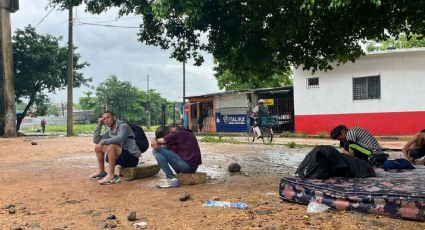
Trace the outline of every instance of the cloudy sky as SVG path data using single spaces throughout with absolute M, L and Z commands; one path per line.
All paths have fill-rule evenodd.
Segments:
M 89 77 L 93 78 L 92 86 L 96 86 L 114 74 L 121 80 L 129 81 L 138 88 L 145 90 L 147 86 L 147 75 L 149 75 L 149 88 L 154 89 L 164 97 L 173 101 L 181 101 L 183 95 L 182 64 L 169 57 L 170 52 L 141 44 L 137 40 L 138 28 L 122 28 L 88 25 L 84 25 L 80 23 L 90 23 L 129 27 L 138 27 L 141 22 L 141 18 L 133 15 L 117 18 L 117 10 L 115 9 L 100 15 L 92 15 L 84 12 L 84 8 L 80 6 L 74 10 L 75 23 L 74 30 L 74 45 L 78 47 L 77 51 L 82 55 L 81 61 L 87 61 L 91 65 L 82 71 Z M 12 32 L 18 28 L 22 29 L 29 24 L 35 27 L 38 33 L 64 37 L 61 44 L 66 46 L 67 38 L 67 25 L 68 11 L 62 12 L 56 9 L 47 8 L 48 0 L 21 0 L 19 11 L 11 15 L 12 25 Z M 206 62 L 201 67 L 197 67 L 190 63 L 186 64 L 186 96 L 218 92 L 217 83 L 213 76 L 213 64 L 211 56 L 205 55 Z M 52 102 L 66 101 L 66 90 L 59 92 L 55 95 L 51 95 Z M 84 87 L 74 90 L 74 102 L 78 102 L 78 98 L 91 89 Z

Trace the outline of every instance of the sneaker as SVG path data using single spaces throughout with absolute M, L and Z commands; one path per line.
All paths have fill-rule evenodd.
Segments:
M 176 179 L 178 178 L 173 178 L 171 179 L 167 179 L 162 182 L 160 182 L 162 183 L 157 185 L 158 188 L 175 188 L 180 186 L 178 185 L 180 185 L 178 180 Z

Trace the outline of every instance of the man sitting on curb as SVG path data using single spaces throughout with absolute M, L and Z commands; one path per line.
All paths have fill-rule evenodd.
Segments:
M 159 166 L 164 172 L 167 178 L 163 183 L 157 186 L 161 188 L 172 188 L 180 186 L 175 174 L 170 167 L 171 166 L 177 174 L 180 173 L 193 173 L 197 171 L 198 166 L 202 164 L 200 148 L 199 147 L 198 142 L 195 136 L 190 130 L 182 128 L 176 126 L 171 128 L 167 126 L 161 126 L 155 131 L 156 138 L 151 139 L 151 146 L 153 149 L 153 154 L 157 161 Z
M 114 174 L 116 164 L 125 167 L 133 167 L 137 166 L 141 152 L 136 144 L 135 136 L 130 126 L 125 123 L 121 123 L 114 114 L 112 111 L 105 111 L 100 119 L 98 119 L 98 124 L 94 132 L 93 141 L 96 145 L 95 148 L 98 164 L 98 171 L 90 176 L 91 179 L 101 179 L 97 182 L 100 184 L 112 184 L 120 182 L 120 177 L 115 175 Z M 102 125 L 108 125 L 108 131 L 102 135 L 101 134 Z M 107 172 L 106 173 L 104 163 L 105 159 L 109 163 Z
M 424 164 L 425 162 L 425 157 L 424 159 L 425 153 L 425 129 L 424 129 L 419 133 L 418 133 L 408 142 L 407 142 L 403 148 L 402 153 L 403 151 L 403 157 L 408 160 L 413 164 Z
M 381 154 L 382 150 L 374 136 L 368 131 L 362 128 L 355 126 L 350 129 L 343 125 L 339 125 L 332 130 L 330 134 L 331 138 L 335 140 L 340 140 L 340 146 L 343 147 L 345 153 L 356 157 L 367 161 L 372 154 Z

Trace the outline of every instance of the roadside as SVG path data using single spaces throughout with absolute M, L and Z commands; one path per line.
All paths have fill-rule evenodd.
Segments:
M 396 229 L 424 229 L 424 223 L 394 219 L 380 216 L 330 210 L 324 213 L 314 214 L 306 214 L 306 206 L 287 202 L 281 202 L 277 190 L 281 176 L 291 176 L 302 159 L 313 148 L 309 146 L 291 148 L 280 144 L 272 145 L 245 143 L 238 144 L 222 143 L 200 143 L 204 163 L 198 170 L 208 174 L 209 179 L 207 183 L 193 186 L 184 186 L 174 189 L 159 189 L 154 186 L 164 176 L 161 172 L 158 176 L 132 181 L 124 181 L 116 185 L 102 186 L 86 178 L 95 170 L 96 164 L 91 137 L 24 137 L 0 139 L 2 158 L 0 165 L 0 194 L 2 207 L 11 204 L 16 205 L 16 212 L 11 213 L 4 209 L 0 210 L 0 229 L 26 228 L 57 229 L 99 229 L 103 222 L 114 223 L 117 229 L 134 229 L 131 222 L 126 219 L 129 212 L 136 211 L 138 221 L 148 222 L 148 229 L 372 229 L 382 229 L 390 226 Z M 248 208 L 241 210 L 201 206 L 209 199 L 218 199 L 224 201 L 248 203 Z M 226 166 L 237 161 L 242 167 L 241 173 L 229 173 Z M 149 149 L 142 157 L 143 162 L 155 161 Z M 191 193 L 191 199 L 185 202 L 180 202 L 179 197 L 184 192 Z M 116 216 L 116 220 L 107 220 L 112 215 Z

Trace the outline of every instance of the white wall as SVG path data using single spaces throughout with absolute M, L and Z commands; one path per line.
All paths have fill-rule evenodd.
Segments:
M 414 52 L 404 52 L 396 51 L 374 54 L 370 54 L 359 59 L 354 63 L 347 63 L 332 70 L 327 72 L 317 72 L 313 75 L 308 71 L 302 71 L 301 67 L 294 70 L 294 99 L 295 115 L 326 114 L 364 113 L 383 112 L 420 111 L 425 111 L 425 49 Z M 381 91 L 381 98 L 370 100 L 359 100 L 353 101 L 352 88 L 352 77 L 358 77 L 371 76 L 374 75 L 380 75 Z M 306 79 L 310 77 L 319 77 L 319 88 L 313 88 L 307 89 Z
M 243 93 L 240 94 L 222 95 L 217 96 L 215 100 L 215 106 L 216 112 L 220 112 L 224 114 L 246 114 L 248 109 L 248 101 L 247 94 Z

